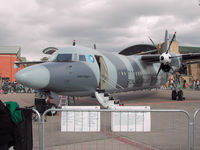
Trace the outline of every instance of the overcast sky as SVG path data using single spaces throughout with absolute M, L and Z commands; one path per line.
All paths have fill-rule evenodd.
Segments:
M 162 42 L 164 37 L 164 33 L 167 28 L 172 35 L 176 30 L 177 34 L 177 39 L 181 45 L 200 46 L 200 11 L 199 0 L 0 0 L 0 46 L 20 46 L 22 49 L 22 56 L 26 56 L 28 60 L 38 60 L 43 57 L 42 52 L 43 49 L 50 46 L 60 47 L 72 45 L 72 41 L 75 39 L 80 46 L 92 47 L 95 42 L 98 49 L 113 51 L 119 51 L 131 45 L 145 43 L 150 43 L 148 36 L 150 36 L 154 41 L 156 43 Z

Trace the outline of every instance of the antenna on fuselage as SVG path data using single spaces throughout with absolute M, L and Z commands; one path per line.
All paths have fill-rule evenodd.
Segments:
M 77 45 L 76 44 L 76 40 L 73 40 L 73 46 Z
M 96 49 L 96 44 L 94 44 L 94 49 Z

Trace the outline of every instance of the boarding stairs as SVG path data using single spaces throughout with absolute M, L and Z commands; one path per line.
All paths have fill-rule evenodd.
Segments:
M 120 104 L 120 100 L 110 94 L 105 91 L 105 89 L 98 89 L 97 87 L 95 94 L 96 97 L 99 102 L 104 108 L 111 109 L 115 109 L 115 107 L 120 106 L 124 105 L 121 102 Z M 115 89 L 118 90 L 120 90 L 115 87 L 118 87 L 123 90 L 124 88 L 110 80 L 111 81 L 108 81 L 102 77 L 102 80 L 108 84 Z
M 69 105 L 69 101 L 67 96 L 59 95 L 59 103 L 58 107 L 66 106 Z
M 95 95 L 100 104 L 105 108 L 110 109 L 114 109 L 116 107 L 121 105 L 119 100 L 114 98 L 113 96 L 106 92 L 104 91 L 106 90 L 96 89 Z

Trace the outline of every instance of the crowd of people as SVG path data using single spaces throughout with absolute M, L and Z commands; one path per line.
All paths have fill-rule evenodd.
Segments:
M 16 93 L 31 93 L 35 92 L 34 90 L 28 87 L 23 86 L 23 85 L 16 82 L 11 82 L 8 80 L 3 80 L 2 82 L 2 86 L 0 88 L 0 92 L 1 94 Z M 192 82 L 188 83 L 184 79 L 182 86 L 182 88 L 192 88 L 194 90 L 200 90 L 200 80 L 193 80 Z M 175 85 L 174 86 L 175 82 L 172 78 L 171 80 L 167 81 L 169 82 L 167 83 L 162 87 L 160 88 L 165 88 L 163 89 L 169 88 L 173 89 Z
M 186 80 L 183 80 L 182 84 L 178 86 L 181 86 L 183 88 L 190 88 L 194 90 L 200 90 L 200 80 L 194 80 L 189 83 L 186 82 Z M 167 88 L 168 87 L 172 89 L 175 87 L 175 82 L 172 78 L 170 81 L 169 79 L 168 85 L 166 82 L 165 87 Z
M 3 80 L 2 82 L 1 91 L 0 91 L 2 94 L 15 93 L 32 93 L 33 91 L 33 89 L 26 87 L 25 87 L 22 85 L 16 82 L 11 82 L 8 80 Z

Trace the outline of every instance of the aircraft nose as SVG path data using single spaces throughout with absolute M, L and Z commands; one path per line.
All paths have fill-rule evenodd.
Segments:
M 37 66 L 31 66 L 24 69 L 16 73 L 15 78 L 17 82 L 24 85 L 25 86 L 30 87 L 34 89 L 41 89 L 46 87 L 49 83 L 50 78 L 50 74 L 47 68 L 41 65 Z

